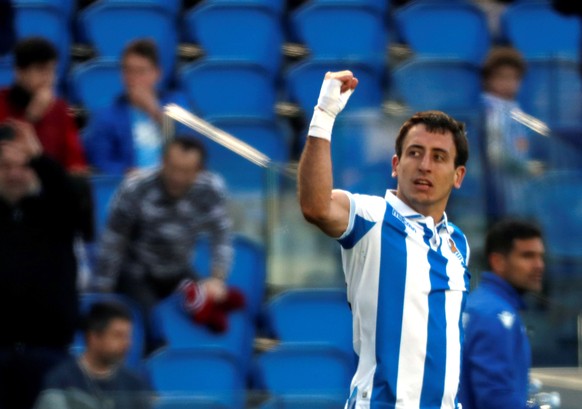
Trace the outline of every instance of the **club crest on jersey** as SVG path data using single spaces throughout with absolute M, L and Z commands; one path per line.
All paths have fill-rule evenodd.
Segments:
M 451 250 L 454 255 L 461 261 L 463 261 L 463 258 L 455 243 L 452 238 L 449 237 L 448 239 L 448 243 Z

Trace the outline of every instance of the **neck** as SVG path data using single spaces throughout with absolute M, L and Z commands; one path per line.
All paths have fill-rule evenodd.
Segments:
M 83 370 L 87 372 L 91 377 L 102 378 L 106 378 L 112 375 L 116 368 L 116 365 L 109 364 L 86 352 L 79 358 L 79 363 Z

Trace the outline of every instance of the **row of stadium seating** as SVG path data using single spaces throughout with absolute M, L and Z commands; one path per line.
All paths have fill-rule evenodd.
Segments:
M 117 60 L 129 40 L 141 37 L 152 37 L 159 46 L 167 85 L 175 72 L 177 47 L 180 42 L 200 44 L 207 59 L 248 61 L 258 65 L 269 74 L 275 76 L 280 72 L 283 60 L 281 50 L 285 41 L 296 41 L 308 47 L 311 61 L 330 60 L 351 61 L 366 65 L 372 71 L 384 72 L 387 60 L 387 46 L 390 41 L 403 41 L 419 56 L 454 58 L 480 65 L 491 45 L 491 35 L 488 31 L 485 15 L 478 7 L 468 1 L 419 1 L 397 9 L 389 15 L 372 3 L 385 4 L 387 2 L 314 0 L 290 13 L 282 13 L 271 3 L 258 0 L 231 1 L 221 0 L 205 0 L 181 17 L 172 11 L 172 2 L 145 0 L 101 0 L 74 15 L 64 12 L 55 1 L 17 0 L 16 29 L 19 37 L 41 35 L 53 41 L 62 53 L 60 74 L 65 77 L 69 68 L 70 45 L 74 41 L 84 41 L 94 48 L 99 61 Z M 529 59 L 555 57 L 577 61 L 579 52 L 580 23 L 577 19 L 561 16 L 544 0 L 518 2 L 509 7 L 503 17 L 504 36 Z M 69 20 L 77 23 L 83 33 L 80 38 L 74 39 Z

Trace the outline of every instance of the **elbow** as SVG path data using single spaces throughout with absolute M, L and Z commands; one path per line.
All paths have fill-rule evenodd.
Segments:
M 305 204 L 301 204 L 301 209 L 304 219 L 308 222 L 315 225 L 319 225 L 324 222 L 327 218 L 328 214 L 328 209 L 318 206 L 309 205 Z

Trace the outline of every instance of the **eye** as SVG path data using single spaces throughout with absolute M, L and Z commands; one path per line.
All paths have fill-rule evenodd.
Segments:
M 446 155 L 443 153 L 436 153 L 434 156 L 434 160 L 438 162 L 442 162 L 446 161 Z

